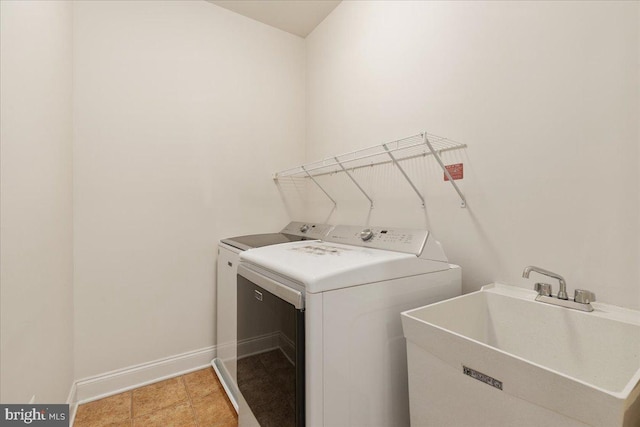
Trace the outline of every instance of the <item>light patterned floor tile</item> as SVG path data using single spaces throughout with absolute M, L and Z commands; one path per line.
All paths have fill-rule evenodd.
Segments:
M 224 392 L 221 386 L 215 377 L 215 374 L 212 368 L 209 368 L 182 375 L 189 394 L 191 398 L 198 397 L 217 392 Z
M 131 417 L 131 402 L 132 396 L 131 392 L 126 392 L 109 397 L 84 404 L 79 405 L 74 422 L 74 427 L 100 427 L 114 425 L 118 425 L 122 422 L 127 422 Z
M 197 421 L 201 427 L 216 427 L 233 424 L 237 425 L 237 414 L 225 395 L 219 392 L 214 393 L 203 396 L 192 398 L 192 405 L 196 414 Z
M 170 406 L 183 402 L 188 402 L 187 392 L 181 377 L 178 377 L 156 383 L 133 390 L 133 400 L 132 414 L 133 418 L 151 413 L 164 408 Z
M 196 423 L 192 408 L 188 402 L 182 402 L 175 405 L 144 415 L 142 415 L 133 419 L 133 427 L 195 427 Z

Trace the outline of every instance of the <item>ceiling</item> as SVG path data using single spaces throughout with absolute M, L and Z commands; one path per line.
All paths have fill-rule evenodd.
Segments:
M 212 3 L 250 18 L 299 36 L 305 38 L 339 4 L 342 0 L 208 0 Z

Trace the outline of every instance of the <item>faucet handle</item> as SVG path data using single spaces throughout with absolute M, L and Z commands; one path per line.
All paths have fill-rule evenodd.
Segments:
M 542 283 L 538 282 L 540 283 L 535 283 L 534 288 L 535 291 L 538 292 L 538 295 L 549 296 L 553 295 L 552 294 L 552 285 L 547 283 Z
M 576 289 L 575 292 L 574 297 L 574 301 L 578 303 L 584 304 L 588 304 L 596 301 L 596 298 L 595 293 L 592 292 L 587 290 Z

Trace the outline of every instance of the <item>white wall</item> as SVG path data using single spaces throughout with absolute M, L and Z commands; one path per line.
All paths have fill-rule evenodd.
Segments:
M 37 403 L 62 403 L 66 401 L 73 379 L 72 198 L 72 6 L 70 2 L 30 1 L 1 1 L 0 9 L 0 277 L 0 403 L 26 403 L 35 395 Z
M 74 213 L 76 337 L 76 379 L 213 345 L 215 341 L 215 259 L 218 239 L 233 235 L 281 229 L 289 218 L 271 174 L 304 159 L 304 40 L 205 2 L 178 1 L 104 2 L 76 2 L 74 12 Z
M 1 371 L 0 402 L 27 402 L 35 393 L 37 402 L 64 402 L 74 375 L 73 316 L 75 302 L 75 379 L 210 346 L 214 344 L 216 241 L 222 237 L 278 229 L 289 219 L 429 227 L 443 243 L 452 261 L 463 265 L 465 292 L 495 280 L 531 287 L 519 274 L 525 265 L 536 264 L 565 274 L 570 286 L 594 289 L 601 301 L 640 308 L 639 116 L 640 8 L 637 3 L 582 3 L 343 2 L 306 41 L 300 39 L 205 2 L 1 2 L 1 210 L 0 215 Z M 284 182 L 285 201 L 270 179 L 272 173 L 306 160 L 315 160 L 425 129 L 469 144 L 468 150 L 445 155 L 447 162 L 465 162 L 465 179 L 460 182 L 470 206 L 463 210 L 433 162 L 411 162 L 408 167 L 429 202 L 426 212 L 392 167 L 357 172 L 377 202 L 374 210 L 343 176 L 324 179 L 340 202 L 334 213 L 318 191 L 312 193 L 313 210 L 301 214 L 295 205 L 305 199 Z M 75 135 L 71 148 L 72 92 Z
M 443 244 L 450 260 L 463 266 L 463 286 L 466 293 L 495 280 L 530 287 L 540 276 L 527 280 L 520 278 L 523 267 L 533 264 L 564 274 L 570 288 L 593 289 L 601 301 L 640 309 L 639 244 L 639 73 L 638 2 L 405 2 L 362 1 L 342 3 L 307 39 L 307 161 L 315 160 L 425 130 L 468 144 L 467 150 L 445 154 L 446 163 L 465 162 L 465 179 L 460 181 L 470 206 L 464 210 L 433 161 L 411 163 L 409 170 L 427 196 L 427 211 L 421 209 L 417 198 L 391 167 L 358 172 L 366 189 L 373 194 L 377 206 L 369 213 L 367 202 L 344 177 L 324 177 L 326 184 L 335 190 L 339 208 L 329 217 L 333 223 L 366 223 L 397 226 L 427 226 Z M 314 220 L 325 219 L 331 207 L 318 193 L 312 201 Z

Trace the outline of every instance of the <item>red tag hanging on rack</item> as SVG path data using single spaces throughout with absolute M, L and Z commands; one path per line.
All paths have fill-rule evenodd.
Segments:
M 460 163 L 456 164 L 446 165 L 445 167 L 451 176 L 452 179 L 455 180 L 463 179 L 463 163 Z M 449 180 L 446 174 L 442 174 L 444 175 L 444 181 L 449 181 Z

